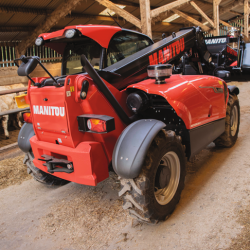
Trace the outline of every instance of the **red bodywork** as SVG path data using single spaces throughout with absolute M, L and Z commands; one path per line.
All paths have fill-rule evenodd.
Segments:
M 62 173 L 54 173 L 54 175 L 67 180 L 87 185 L 95 185 L 108 177 L 108 166 L 112 158 L 112 152 L 117 139 L 126 126 L 120 120 L 113 108 L 101 93 L 97 89 L 92 80 L 87 75 L 74 75 L 66 77 L 65 82 L 70 83 L 60 88 L 52 86 L 41 88 L 34 87 L 29 84 L 28 97 L 30 104 L 32 115 L 32 122 L 36 136 L 30 139 L 32 149 L 35 157 L 34 161 L 34 165 L 47 173 L 47 168 L 43 164 L 44 162 L 37 160 L 44 154 L 72 161 L 74 166 L 74 172 L 70 174 Z M 84 133 L 78 130 L 77 116 L 84 114 L 100 114 L 114 117 L 115 121 L 115 130 L 105 134 L 99 134 L 86 132 Z M 127 95 L 125 91 L 119 91 L 111 85 L 106 82 L 110 90 L 127 113 L 131 115 L 125 104 Z M 80 92 L 83 80 L 88 80 L 90 84 L 87 97 L 85 100 L 80 99 Z M 45 78 L 35 78 L 35 82 L 40 82 Z M 56 108 L 59 108 L 59 113 L 56 113 Z M 61 112 L 63 107 L 65 112 Z M 48 100 L 44 101 L 46 97 Z
M 56 31 L 51 33 L 44 33 L 38 36 L 43 38 L 45 42 L 45 46 L 47 46 L 53 49 L 62 55 L 67 42 L 63 43 L 55 43 L 57 42 L 50 43 L 46 43 L 46 40 L 55 39 L 61 38 L 68 29 L 75 29 L 80 31 L 82 35 L 86 36 L 92 39 L 98 43 L 104 48 L 108 48 L 109 43 L 114 34 L 122 30 L 120 27 L 103 25 L 94 25 L 88 24 L 90 25 L 82 25 L 68 26 L 61 30 Z
M 53 156 L 57 158 L 66 159 L 73 162 L 74 168 L 74 173 L 54 173 L 54 175 L 67 180 L 87 185 L 95 185 L 108 177 L 108 166 L 112 159 L 112 153 L 116 142 L 119 136 L 127 125 L 123 124 L 113 108 L 106 99 L 97 89 L 92 80 L 85 74 L 68 76 L 65 81 L 65 86 L 58 88 L 51 86 L 40 88 L 34 87 L 29 85 L 28 97 L 30 104 L 32 115 L 32 121 L 36 136 L 32 137 L 30 141 L 33 152 L 35 157 L 34 162 L 35 166 L 47 173 L 47 167 L 43 165 L 43 161 L 38 160 L 44 154 Z M 164 97 L 174 109 L 179 117 L 184 121 L 187 129 L 192 129 L 202 125 L 225 117 L 226 112 L 226 108 L 224 96 L 224 85 L 222 80 L 212 76 L 188 76 L 174 75 L 167 79 L 165 84 L 157 85 L 154 80 L 150 79 L 128 86 L 128 89 L 134 88 L 142 90 L 147 93 L 160 95 Z M 78 127 L 77 116 L 84 114 L 99 114 L 114 117 L 115 123 L 115 130 L 105 134 L 101 134 L 85 132 L 79 132 Z M 129 116 L 132 115 L 126 106 L 126 98 L 128 94 L 127 90 L 119 91 L 107 82 L 105 82 L 112 93 Z M 80 99 L 80 92 L 83 80 L 88 80 L 90 84 L 86 100 Z M 223 89 L 223 93 L 214 93 L 217 88 Z M 45 78 L 36 78 L 34 82 L 40 82 Z
M 233 62 L 230 66 L 232 67 L 236 67 L 237 65 L 237 61 Z
M 155 84 L 155 80 L 149 79 L 137 84 L 131 85 L 127 88 L 134 88 L 142 90 L 150 94 L 155 94 L 163 96 L 174 109 L 179 117 L 183 120 L 187 129 L 192 129 L 202 125 L 225 117 L 226 111 L 225 100 L 221 96 L 222 93 L 215 94 L 214 89 L 219 88 L 224 90 L 223 80 L 212 76 L 177 75 L 173 75 L 168 79 L 166 79 L 167 84 L 161 84 L 159 85 Z

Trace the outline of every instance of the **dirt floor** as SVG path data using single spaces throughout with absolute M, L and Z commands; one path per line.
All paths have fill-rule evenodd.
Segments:
M 15 128 L 14 126 L 10 126 L 8 127 L 9 135 L 9 139 L 6 139 L 5 134 L 4 136 L 4 132 L 2 128 L 1 121 L 0 122 L 0 148 L 14 143 L 17 142 L 18 134 L 20 129 Z
M 33 180 L 28 180 L 12 185 L 0 190 L 1 211 L 0 216 L 0 249 L 23 249 L 27 250 L 46 249 L 80 250 L 85 249 L 139 249 L 216 250 L 229 250 L 250 249 L 250 183 L 249 179 L 250 173 L 249 153 L 250 143 L 250 134 L 248 134 L 250 125 L 250 82 L 236 83 L 240 89 L 241 121 L 239 137 L 235 146 L 230 149 L 217 149 L 212 143 L 197 156 L 192 163 L 188 163 L 188 170 L 184 190 L 179 204 L 169 219 L 154 226 L 138 223 L 130 218 L 121 208 L 122 201 L 118 198 L 119 182 L 113 173 L 108 180 L 101 183 L 96 187 L 90 187 L 71 183 L 59 188 L 44 186 Z M 11 175 L 19 179 L 19 167 L 23 166 L 18 157 L 13 161 L 18 163 L 17 171 Z M 0 162 L 0 168 L 8 168 L 10 161 Z M 22 172 L 24 179 L 29 177 Z

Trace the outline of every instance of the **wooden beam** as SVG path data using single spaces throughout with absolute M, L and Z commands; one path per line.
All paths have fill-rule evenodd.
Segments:
M 231 11 L 233 9 L 238 7 L 239 6 L 244 4 L 243 0 L 239 0 L 237 1 L 238 0 L 234 1 L 235 2 L 231 3 L 225 7 L 220 9 L 219 16 L 220 16 L 226 13 Z
M 176 23 L 170 22 L 171 23 L 165 22 L 159 22 L 154 24 L 157 25 L 159 24 L 164 26 L 177 27 L 177 28 L 180 27 L 184 27 L 184 24 L 180 23 Z
M 219 5 L 217 0 L 213 0 L 213 14 L 214 30 L 213 35 L 215 36 L 219 36 Z
M 179 0 L 172 2 L 168 4 L 164 5 L 153 10 L 151 10 L 151 18 L 154 18 L 158 16 L 162 13 L 173 9 L 176 8 L 177 8 L 186 3 L 190 1 L 191 0 Z
M 23 13 L 37 15 L 46 15 L 51 13 L 52 11 L 44 9 L 27 8 L 17 7 L 0 6 L 0 13 L 10 13 L 12 14 Z
M 92 19 L 102 21 L 107 21 L 114 22 L 113 18 L 109 16 L 99 15 L 92 15 L 76 13 L 74 13 L 67 15 L 65 18 L 83 19 Z M 117 20 L 123 21 L 124 19 L 120 17 L 116 17 L 115 19 L 119 19 Z
M 16 48 L 17 57 L 25 53 L 27 48 L 32 44 L 39 34 L 49 31 L 60 19 L 64 17 L 76 7 L 82 0 L 67 0 L 59 5 L 51 14 L 47 16 L 46 20 L 38 25 L 36 29 L 24 39 L 23 40 Z
M 140 8 L 141 24 L 141 28 L 142 32 L 151 38 L 152 38 L 151 20 L 150 11 L 150 0 L 140 0 Z
M 222 20 L 219 20 L 219 24 L 220 22 L 221 24 L 230 28 L 234 27 L 232 26 L 228 23 Z
M 248 0 L 244 0 L 244 34 L 247 39 L 249 38 L 248 25 L 249 27 L 249 4 Z
M 160 15 L 156 17 L 151 19 L 152 21 L 152 25 L 154 25 L 154 24 L 163 20 L 169 17 L 169 11 L 167 11 L 160 14 Z M 185 14 L 194 18 L 195 19 L 201 19 L 201 16 L 198 14 L 194 14 L 189 12 L 183 11 L 181 11 Z
M 97 2 L 113 11 L 118 15 L 122 17 L 126 20 L 131 23 L 137 27 L 141 29 L 141 21 L 136 17 L 125 10 L 120 8 L 115 4 L 108 0 L 96 0 Z
M 238 16 L 242 16 L 243 18 L 243 14 L 232 10 L 231 10 L 228 12 Z
M 6 46 L 15 47 L 20 43 L 16 42 L 1 42 L 0 40 L 0 46 Z
M 42 15 L 46 15 L 45 16 L 50 14 L 54 11 L 53 10 L 41 9 L 28 8 L 10 7 L 0 6 L 0 13 L 9 13 L 16 14 L 20 13 L 23 14 Z M 100 15 L 91 15 L 79 13 L 73 13 L 66 15 L 65 18 L 69 18 L 88 19 L 93 19 L 103 21 L 109 21 L 114 22 L 112 17 L 108 16 Z M 123 20 L 123 18 L 118 17 L 119 20 Z
M 112 0 L 112 2 L 116 4 L 125 5 L 127 7 L 133 7 L 140 8 L 140 5 L 138 3 L 134 3 L 129 1 L 123 0 Z
M 191 1 L 190 0 L 190 5 L 192 5 L 201 15 L 204 19 L 205 19 L 210 23 L 213 28 L 214 26 L 214 22 L 205 14 L 195 2 Z
M 176 14 L 177 14 L 183 18 L 196 25 L 196 26 L 200 26 L 204 31 L 208 31 L 210 30 L 209 27 L 206 26 L 201 23 L 193 18 L 189 16 L 178 10 L 174 9 L 171 11 L 174 12 Z

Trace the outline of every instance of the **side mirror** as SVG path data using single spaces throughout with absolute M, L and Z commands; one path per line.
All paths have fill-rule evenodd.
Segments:
M 22 56 L 20 59 L 22 60 L 22 62 L 18 69 L 18 71 L 17 71 L 19 76 L 27 76 L 34 71 L 34 70 L 39 62 L 40 58 L 35 56 L 29 57 Z

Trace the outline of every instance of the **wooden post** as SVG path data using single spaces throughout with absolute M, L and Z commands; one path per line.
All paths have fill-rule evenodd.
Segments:
M 140 8 L 141 24 L 141 28 L 142 32 L 151 38 L 152 38 L 151 20 L 150 11 L 150 0 L 140 0 Z
M 248 28 L 249 24 L 249 4 L 248 0 L 244 0 L 244 34 L 246 37 L 247 39 L 249 36 Z
M 213 0 L 213 14 L 214 30 L 213 35 L 215 36 L 219 36 L 219 6 L 220 0 Z

